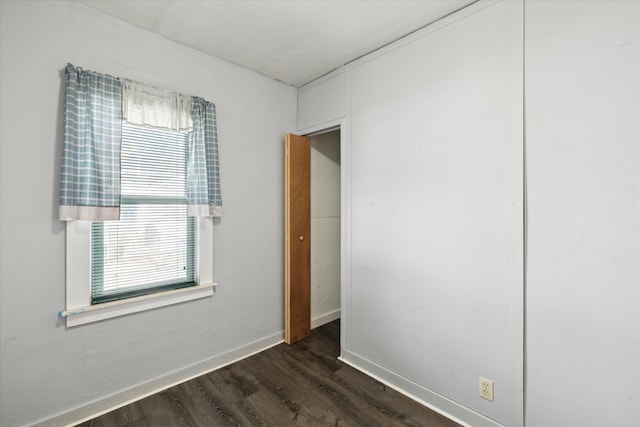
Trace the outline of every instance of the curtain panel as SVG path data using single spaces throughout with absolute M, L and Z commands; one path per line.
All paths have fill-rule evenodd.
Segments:
M 64 119 L 64 139 L 61 170 L 59 215 L 61 220 L 84 220 L 99 221 L 120 219 L 120 153 L 122 126 L 122 91 L 120 81 L 110 76 L 87 71 L 68 64 L 65 71 L 66 77 Z
M 187 168 L 187 178 L 188 216 L 207 216 L 218 217 L 222 216 L 222 201 L 220 187 L 216 116 L 215 105 L 201 98 L 192 97 L 191 110 L 193 122 L 193 130 L 189 135 L 189 156 Z
M 220 186 L 216 112 L 214 104 L 201 98 L 174 93 L 151 87 L 126 79 L 121 80 L 110 76 L 93 72 L 68 64 L 66 70 L 64 121 L 64 135 L 60 189 L 59 220 L 84 220 L 93 221 L 120 220 L 120 155 L 123 121 L 140 126 L 168 129 L 188 133 L 189 146 L 186 172 L 188 216 L 222 216 L 222 203 Z

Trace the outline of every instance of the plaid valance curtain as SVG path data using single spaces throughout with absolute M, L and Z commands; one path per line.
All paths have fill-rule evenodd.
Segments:
M 122 83 L 120 79 L 90 71 L 68 64 L 66 68 L 64 123 L 64 137 L 61 174 L 59 215 L 61 220 L 86 220 L 93 221 L 116 220 L 120 219 L 120 149 L 122 137 L 123 103 L 131 101 L 123 98 Z M 215 105 L 201 98 L 191 97 L 191 120 L 193 125 L 189 134 L 189 148 L 187 165 L 188 216 L 222 216 L 222 204 L 220 186 L 216 116 Z

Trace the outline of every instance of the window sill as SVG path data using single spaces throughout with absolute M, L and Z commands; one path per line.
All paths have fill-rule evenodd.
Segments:
M 124 315 L 148 310 L 156 308 L 188 301 L 212 296 L 217 283 L 209 283 L 186 288 L 179 289 L 153 294 L 90 306 L 74 308 L 60 311 L 59 316 L 66 319 L 67 327 L 71 327 L 103 320 Z

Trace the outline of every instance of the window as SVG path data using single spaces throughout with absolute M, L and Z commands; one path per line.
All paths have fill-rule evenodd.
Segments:
M 196 277 L 195 252 L 195 219 L 187 216 L 186 171 L 188 137 L 186 133 L 141 127 L 124 123 L 122 127 L 121 162 L 121 212 L 119 221 L 93 221 L 91 228 L 91 303 L 96 304 L 168 290 L 194 286 Z
M 68 327 L 213 295 L 213 218 L 223 215 L 219 175 L 216 113 L 214 104 L 201 98 L 167 91 L 130 80 L 93 72 L 67 64 L 65 88 L 64 135 L 60 181 L 59 219 L 66 222 L 66 308 L 58 313 L 66 318 Z

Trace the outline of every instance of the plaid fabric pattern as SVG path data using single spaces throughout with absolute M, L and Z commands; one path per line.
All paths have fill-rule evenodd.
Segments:
M 123 116 L 122 111 L 122 82 L 117 78 L 89 71 L 67 64 L 66 73 L 64 122 L 64 136 L 60 190 L 60 220 L 83 220 L 98 221 L 119 219 L 121 175 L 120 164 Z M 219 174 L 219 162 L 215 105 L 201 98 L 191 96 L 191 112 L 194 128 L 189 134 L 189 149 L 187 165 L 187 196 L 189 216 L 222 216 L 222 204 Z
M 191 111 L 193 123 L 193 130 L 189 135 L 189 156 L 187 168 L 187 190 L 188 204 L 194 208 L 190 210 L 190 215 L 209 216 L 222 216 L 222 202 L 220 186 L 217 130 L 215 105 L 201 98 L 192 97 Z
M 107 208 L 106 211 L 119 213 L 117 208 L 120 204 L 120 156 L 122 117 L 122 91 L 120 81 L 112 77 L 77 68 L 69 63 L 66 68 L 64 123 L 64 136 L 60 190 L 61 220 L 74 219 L 94 220 L 103 219 L 116 219 L 100 213 L 100 209 Z M 84 213 L 69 216 L 69 211 Z M 62 209 L 66 207 L 74 207 L 78 209 Z

